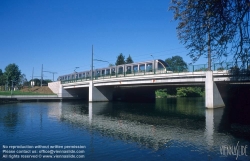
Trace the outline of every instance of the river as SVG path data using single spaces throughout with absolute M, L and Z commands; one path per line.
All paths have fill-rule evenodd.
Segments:
M 109 102 L 94 103 L 82 102 L 33 102 L 6 104 L 0 105 L 0 137 L 1 153 L 0 160 L 27 160 L 31 161 L 36 160 L 47 160 L 51 161 L 74 160 L 158 160 L 250 160 L 250 125 L 247 119 L 249 115 L 240 111 L 234 116 L 235 111 L 228 107 L 211 110 L 204 107 L 204 98 L 170 98 L 166 99 L 158 99 L 153 103 Z

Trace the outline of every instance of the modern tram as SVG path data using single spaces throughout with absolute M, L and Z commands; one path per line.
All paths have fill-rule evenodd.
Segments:
M 133 74 L 144 73 L 148 74 L 152 73 L 156 71 L 167 72 L 168 65 L 165 61 L 158 59 L 154 60 L 150 60 L 150 61 L 139 62 L 133 63 L 120 65 L 116 66 L 112 66 L 103 68 L 94 69 L 93 72 L 93 78 L 109 76 L 123 76 Z M 58 77 L 58 81 L 64 81 L 82 79 L 89 79 L 91 76 L 91 70 L 89 70 L 87 71 L 75 72 L 70 74 L 64 75 Z

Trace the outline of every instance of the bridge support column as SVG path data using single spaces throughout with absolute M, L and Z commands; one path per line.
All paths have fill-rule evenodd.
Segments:
M 112 99 L 113 90 L 112 87 L 103 87 L 105 86 L 99 87 L 95 87 L 93 84 L 93 82 L 90 82 L 89 87 L 89 102 L 96 102 L 107 101 L 111 101 Z
M 213 108 L 224 107 L 225 105 L 223 101 L 219 91 L 216 84 L 215 83 L 213 79 L 213 71 L 207 71 L 206 73 L 205 90 L 205 106 L 208 108 Z

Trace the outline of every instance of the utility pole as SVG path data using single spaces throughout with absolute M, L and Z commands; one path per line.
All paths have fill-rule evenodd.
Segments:
M 54 74 L 57 74 L 57 72 L 51 72 L 53 75 L 53 83 L 54 81 Z
M 210 31 L 209 29 L 208 31 L 208 71 L 211 71 L 211 51 L 210 42 L 211 44 L 210 35 Z M 209 27 L 208 25 L 208 30 L 209 28 Z
M 209 12 L 205 14 L 207 15 L 206 16 L 208 20 L 208 25 L 207 23 L 208 31 L 208 69 L 206 70 L 211 71 L 211 46 L 209 45 L 211 45 L 210 30 L 210 12 Z
M 92 52 L 91 65 L 91 80 L 93 83 L 93 44 L 92 46 Z
M 33 80 L 34 70 L 34 66 L 33 68 L 32 73 L 32 82 Z
M 13 80 L 11 80 L 12 84 L 11 89 L 11 95 L 12 97 L 13 86 L 13 82 L 17 82 Z
M 47 72 L 53 74 L 53 83 L 54 81 L 54 74 L 57 74 L 57 72 L 45 71 L 42 72 Z
M 43 65 L 42 63 L 41 75 L 41 88 L 42 86 L 43 74 Z
M 31 87 L 35 86 L 34 85 L 34 79 L 33 81 L 34 73 L 34 68 L 33 66 L 32 74 Z

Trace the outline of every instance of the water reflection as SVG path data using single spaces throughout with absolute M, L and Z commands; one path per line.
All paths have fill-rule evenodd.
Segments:
M 204 110 L 206 111 L 206 121 L 205 136 L 207 143 L 209 146 L 213 146 L 214 145 L 214 141 L 216 138 L 214 137 L 217 137 L 216 133 L 218 133 L 219 129 L 220 126 L 219 126 L 222 120 L 222 116 L 223 114 L 224 108 L 218 108 L 216 109 L 208 109 Z
M 110 137 L 128 142 L 134 142 L 142 146 L 155 149 L 166 148 L 167 145 L 174 141 L 192 144 L 198 146 L 202 146 L 206 147 L 212 146 L 229 145 L 234 143 L 232 136 L 219 132 L 221 122 L 223 117 L 224 108 L 212 110 L 208 109 L 204 111 L 204 102 L 198 100 L 193 105 L 187 100 L 169 99 L 171 100 L 160 100 L 154 104 L 132 103 L 134 104 L 126 103 L 107 103 L 109 102 L 82 104 L 76 104 L 66 103 L 60 104 L 60 119 L 65 122 L 76 125 L 80 127 L 83 127 L 90 131 L 94 130 L 104 136 Z M 170 101 L 176 101 L 175 105 Z
M 220 157 L 220 146 L 225 145 L 237 145 L 238 141 L 243 145 L 249 145 L 249 141 L 241 135 L 248 129 L 241 125 L 237 126 L 231 119 L 232 114 L 228 108 L 213 109 L 204 109 L 204 98 L 175 98 L 171 99 L 157 99 L 155 103 L 135 103 L 113 102 L 90 103 L 84 102 L 63 102 L 35 103 L 26 103 L 11 105 L 0 105 L 0 129 L 1 133 L 0 142 L 11 145 L 22 144 L 29 144 L 33 145 L 46 144 L 56 145 L 83 144 L 87 146 L 86 157 L 90 160 L 98 160 L 104 157 L 111 156 L 106 160 L 118 160 L 122 158 L 126 160 L 164 160 L 167 158 L 171 160 L 179 160 L 184 158 L 188 160 L 193 160 L 193 155 L 196 160 L 201 160 L 209 156 L 213 158 Z M 238 137 L 231 132 L 236 129 L 243 132 L 237 132 Z
M 21 124 L 23 124 L 23 117 L 22 117 L 23 115 L 21 111 L 19 112 L 20 108 L 18 111 L 15 107 L 16 106 L 11 105 L 7 105 L 8 109 L 6 110 L 1 110 L 1 106 L 0 108 L 1 112 L 0 113 L 0 124 L 3 124 L 5 128 L 4 129 L 4 130 L 9 132 L 10 133 L 15 133 L 16 131 L 17 126 Z
M 7 114 L 3 117 L 3 121 L 6 128 L 7 127 L 9 129 L 13 129 L 15 126 L 16 128 L 16 126 L 18 122 L 18 116 L 17 112 L 11 113 L 13 112 L 7 112 Z

